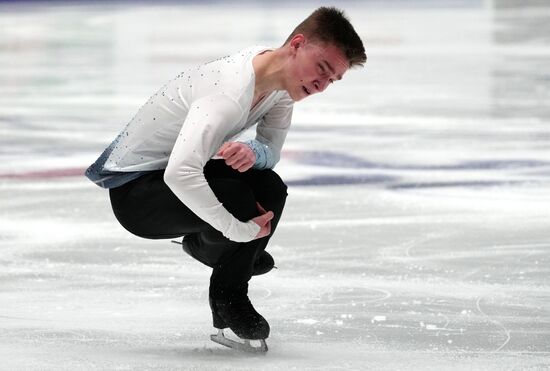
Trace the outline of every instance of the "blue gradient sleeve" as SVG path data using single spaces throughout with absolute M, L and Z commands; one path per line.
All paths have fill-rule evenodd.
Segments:
M 277 161 L 270 147 L 266 144 L 260 142 L 254 139 L 243 142 L 249 146 L 254 152 L 256 156 L 256 160 L 253 166 L 254 169 L 272 169 L 275 165 Z

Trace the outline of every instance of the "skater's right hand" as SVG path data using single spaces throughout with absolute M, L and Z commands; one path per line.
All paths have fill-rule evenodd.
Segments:
M 271 233 L 271 220 L 274 216 L 274 213 L 271 211 L 267 212 L 258 202 L 256 203 L 258 211 L 263 214 L 252 219 L 255 223 L 259 225 L 261 229 L 257 235 L 256 234 L 255 240 L 266 236 Z

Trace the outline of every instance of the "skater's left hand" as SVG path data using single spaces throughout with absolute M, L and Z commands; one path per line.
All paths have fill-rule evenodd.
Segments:
M 262 214 L 252 219 L 254 222 L 260 226 L 260 230 L 254 239 L 263 238 L 271 233 L 271 221 L 275 214 L 271 211 L 267 211 L 262 207 L 260 203 L 256 202 L 257 209 Z
M 227 165 L 240 172 L 244 172 L 251 168 L 254 164 L 256 160 L 256 156 L 254 152 L 247 144 L 238 142 L 225 142 L 220 148 L 217 153 L 217 155 L 222 157 Z

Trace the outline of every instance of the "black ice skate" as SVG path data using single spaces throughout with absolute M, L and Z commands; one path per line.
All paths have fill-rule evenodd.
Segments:
M 190 234 L 183 237 L 182 242 L 174 241 L 171 242 L 182 245 L 182 250 L 195 259 L 212 268 L 216 262 L 211 260 L 207 255 L 202 252 L 200 248 L 197 244 L 193 242 L 194 235 Z M 274 264 L 274 260 L 272 256 L 268 253 L 266 251 L 262 251 L 258 256 L 254 263 L 252 275 L 255 276 L 265 274 L 275 268 Z
M 255 310 L 247 296 L 244 295 L 237 298 L 227 299 L 215 299 L 209 298 L 210 306 L 212 310 L 214 327 L 218 329 L 218 333 L 211 335 L 211 340 L 219 344 L 235 349 L 247 352 L 256 353 L 265 353 L 268 349 L 265 339 L 269 336 L 270 328 L 268 322 Z M 228 327 L 244 342 L 241 342 L 230 339 L 225 336 L 223 329 Z M 253 343 L 259 343 L 258 347 Z

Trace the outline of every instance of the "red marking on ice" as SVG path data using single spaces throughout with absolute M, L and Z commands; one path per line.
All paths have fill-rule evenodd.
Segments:
M 84 176 L 85 168 L 69 168 L 67 169 L 54 169 L 39 171 L 33 171 L 22 173 L 12 173 L 0 174 L 0 179 L 23 179 L 27 180 L 32 179 L 44 179 L 65 177 Z

